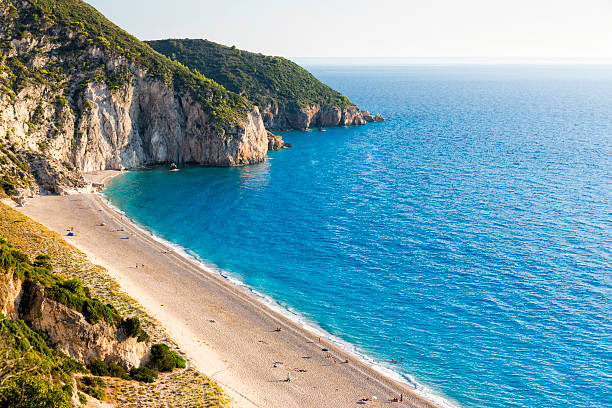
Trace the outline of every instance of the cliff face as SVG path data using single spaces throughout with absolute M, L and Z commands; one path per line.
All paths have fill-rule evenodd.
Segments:
M 0 306 L 2 314 L 11 319 L 21 319 L 27 322 L 32 329 L 45 332 L 53 345 L 71 357 L 85 363 L 98 359 L 108 362 L 113 362 L 127 368 L 138 367 L 147 360 L 151 344 L 147 342 L 138 342 L 136 338 L 126 336 L 121 329 L 110 325 L 103 320 L 95 324 L 91 324 L 86 321 L 83 315 L 55 301 L 45 297 L 43 288 L 39 285 L 24 284 L 21 280 L 7 275 L 0 275 Z
M 11 277 L 8 277 L 0 276 L 0 313 L 8 318 L 13 319 L 18 318 L 19 305 L 22 294 L 22 281 Z
M 220 166 L 233 166 L 264 161 L 267 149 L 267 137 L 260 114 L 256 108 L 245 117 L 242 124 L 228 129 L 218 129 L 211 125 L 207 113 L 188 95 L 176 94 L 160 81 L 147 78 L 145 72 L 137 72 L 133 83 L 112 93 L 105 84 L 87 84 L 81 106 L 87 113 L 76 121 L 76 148 L 72 151 L 65 144 L 59 153 L 60 157 L 70 156 L 77 167 L 83 171 L 110 169 L 132 168 L 150 164 L 170 162 Z
M 46 15 L 34 1 L 0 0 L 0 132 L 2 148 L 30 167 L 41 188 L 56 192 L 85 186 L 80 172 L 108 169 L 132 168 L 169 162 L 217 166 L 235 166 L 265 161 L 268 143 L 267 134 L 259 111 L 244 99 L 227 91 L 217 84 L 169 61 L 115 26 L 111 26 L 103 33 L 129 39 L 122 43 L 106 45 L 108 40 L 91 32 L 96 26 L 87 27 L 87 20 L 78 22 L 79 15 L 68 15 L 69 26 L 61 26 L 59 15 Z M 11 169 L 15 183 L 27 177 L 26 173 Z M 76 5 L 67 8 L 68 13 L 88 5 L 72 1 Z M 149 51 L 157 60 L 147 60 L 142 54 Z M 93 9 L 87 7 L 86 12 L 100 18 Z M 142 51 L 125 50 L 128 45 Z
M 37 285 L 25 288 L 28 292 L 21 300 L 27 300 L 28 304 L 19 303 L 20 317 L 29 324 L 32 329 L 43 331 L 48 335 L 53 345 L 71 357 L 82 362 L 87 363 L 97 359 L 118 364 L 128 369 L 139 366 L 147 360 L 150 347 L 150 343 L 137 341 L 136 337 L 127 337 L 122 330 L 110 325 L 103 320 L 95 324 L 91 324 L 86 321 L 83 315 L 53 300 L 46 298 L 42 287 Z
M 328 127 L 358 125 L 363 125 L 370 122 L 377 122 L 383 120 L 382 116 L 378 114 L 374 117 L 367 111 L 363 111 L 354 105 L 342 107 L 324 107 L 322 108 L 318 105 L 313 105 L 295 110 L 279 109 L 277 105 L 268 105 L 263 111 L 263 118 L 266 128 L 273 130 L 305 129 L 315 127 Z

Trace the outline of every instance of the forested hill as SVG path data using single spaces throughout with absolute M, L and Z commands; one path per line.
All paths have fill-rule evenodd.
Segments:
M 316 79 L 311 73 L 288 59 L 240 50 L 233 46 L 229 47 L 205 40 L 193 39 L 168 39 L 147 42 L 153 49 L 215 81 L 231 91 L 244 96 L 261 110 L 266 126 L 271 129 L 302 128 L 314 126 L 330 126 L 360 124 L 371 121 L 368 113 L 364 118 L 357 108 L 348 98 Z
M 155 50 L 197 71 L 219 83 L 229 90 L 245 96 L 251 101 L 261 107 L 275 103 L 285 108 L 295 105 L 299 107 L 314 105 L 341 107 L 352 104 L 349 99 L 318 80 L 309 72 L 288 59 L 240 50 L 233 46 L 229 47 L 206 40 L 192 39 L 170 39 L 146 42 Z

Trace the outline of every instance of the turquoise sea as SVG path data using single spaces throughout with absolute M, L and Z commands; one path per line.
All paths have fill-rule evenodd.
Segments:
M 383 114 L 387 121 L 364 126 L 282 134 L 294 147 L 269 154 L 268 163 L 242 168 L 188 168 L 175 173 L 160 169 L 128 173 L 115 179 L 105 193 L 113 204 L 157 235 L 184 248 L 224 274 L 236 278 L 387 367 L 460 407 L 612 407 L 612 66 L 416 66 L 309 67 L 318 78 L 350 97 L 358 106 Z

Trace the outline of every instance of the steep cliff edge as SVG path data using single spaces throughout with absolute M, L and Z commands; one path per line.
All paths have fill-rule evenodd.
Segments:
M 255 105 L 260 108 L 266 128 L 270 130 L 285 130 L 332 126 L 362 125 L 366 123 L 383 120 L 381 115 L 372 116 L 368 111 L 362 111 L 345 96 L 317 80 L 312 74 L 293 62 L 281 57 L 267 56 L 221 45 L 207 40 L 185 39 L 170 39 L 146 42 L 153 48 L 163 54 L 211 78 L 229 90 L 244 96 Z
M 31 265 L 26 256 L 12 248 L 4 238 L 0 238 L 0 313 L 10 319 L 19 319 L 25 321 L 31 329 L 45 334 L 49 343 L 67 355 L 85 364 L 97 360 L 115 363 L 127 369 L 140 366 L 147 360 L 151 346 L 147 334 L 138 329 L 129 329 L 135 324 L 133 319 L 123 320 L 113 308 L 89 297 L 88 290 L 75 280 L 67 281 L 51 273 L 50 264 L 45 257 L 40 257 Z
M 79 0 L 0 0 L 0 164 L 2 171 L 0 182 L 7 191 L 37 191 L 38 186 L 56 192 L 85 186 L 81 175 L 84 171 L 130 168 L 169 162 L 219 166 L 242 165 L 264 161 L 269 143 L 260 112 L 245 98 L 229 91 L 209 78 L 165 57 L 114 25 L 89 5 Z
M 88 400 L 79 390 L 99 399 L 104 399 L 104 380 L 83 375 L 88 374 L 119 377 L 125 380 L 152 381 L 158 376 L 150 367 L 158 363 L 159 349 L 166 352 L 164 356 L 179 365 L 178 355 L 172 353 L 167 346 L 157 344 L 152 347 L 147 334 L 141 329 L 137 318 L 122 319 L 117 311 L 110 305 L 105 305 L 89 296 L 89 290 L 81 285 L 79 280 L 66 280 L 53 273 L 49 256 L 39 254 L 33 262 L 0 236 L 0 342 L 0 407 L 58 407 L 81 406 Z M 186 367 L 181 357 L 181 366 Z
M 115 363 L 127 369 L 141 366 L 148 357 L 151 344 L 145 341 L 138 341 L 137 337 L 128 336 L 125 330 L 119 326 L 114 326 L 103 320 L 93 324 L 89 323 L 82 314 L 60 303 L 45 296 L 45 289 L 40 285 L 26 285 L 21 297 L 29 302 L 19 302 L 19 318 L 25 321 L 32 329 L 46 333 L 54 347 L 60 350 L 72 358 L 84 363 L 89 363 L 96 360 Z

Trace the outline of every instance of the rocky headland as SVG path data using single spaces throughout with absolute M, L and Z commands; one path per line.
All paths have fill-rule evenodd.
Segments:
M 146 42 L 153 48 L 163 54 L 211 78 L 229 90 L 244 96 L 252 103 L 259 107 L 265 126 L 269 130 L 287 130 L 342 126 L 361 125 L 384 120 L 380 114 L 373 116 L 367 111 L 361 110 L 346 97 L 318 80 L 308 71 L 288 59 L 240 50 L 205 40 L 193 39 L 169 39 Z
M 312 105 L 294 110 L 279 109 L 278 105 L 267 105 L 263 111 L 263 118 L 265 126 L 269 129 L 284 130 L 300 129 L 301 130 L 316 127 L 330 127 L 360 125 L 365 125 L 366 123 L 383 121 L 382 115 L 378 114 L 373 116 L 367 111 L 363 111 L 354 105 L 342 107 L 322 107 L 319 105 Z
M 144 43 L 119 28 L 86 3 L 78 0 L 0 0 L 0 182 L 2 189 L 12 195 L 37 194 L 40 189 L 55 193 L 82 191 L 87 185 L 82 176 L 83 172 L 113 169 L 117 170 L 172 163 L 211 166 L 238 166 L 265 161 L 267 151 L 285 147 L 281 137 L 269 135 L 269 131 L 334 126 L 361 125 L 383 119 L 359 108 L 346 97 L 323 84 L 303 68 L 284 58 L 264 56 L 201 40 L 167 40 Z
M 169 60 L 117 27 L 88 5 L 77 0 L 41 1 L 0 0 L 0 125 L 3 183 L 4 190 L 37 192 L 38 188 L 54 192 L 84 187 L 81 172 L 96 170 L 132 168 L 172 162 L 214 166 L 235 166 L 265 161 L 268 143 L 267 133 L 258 109 L 241 96 L 234 94 L 207 78 Z

